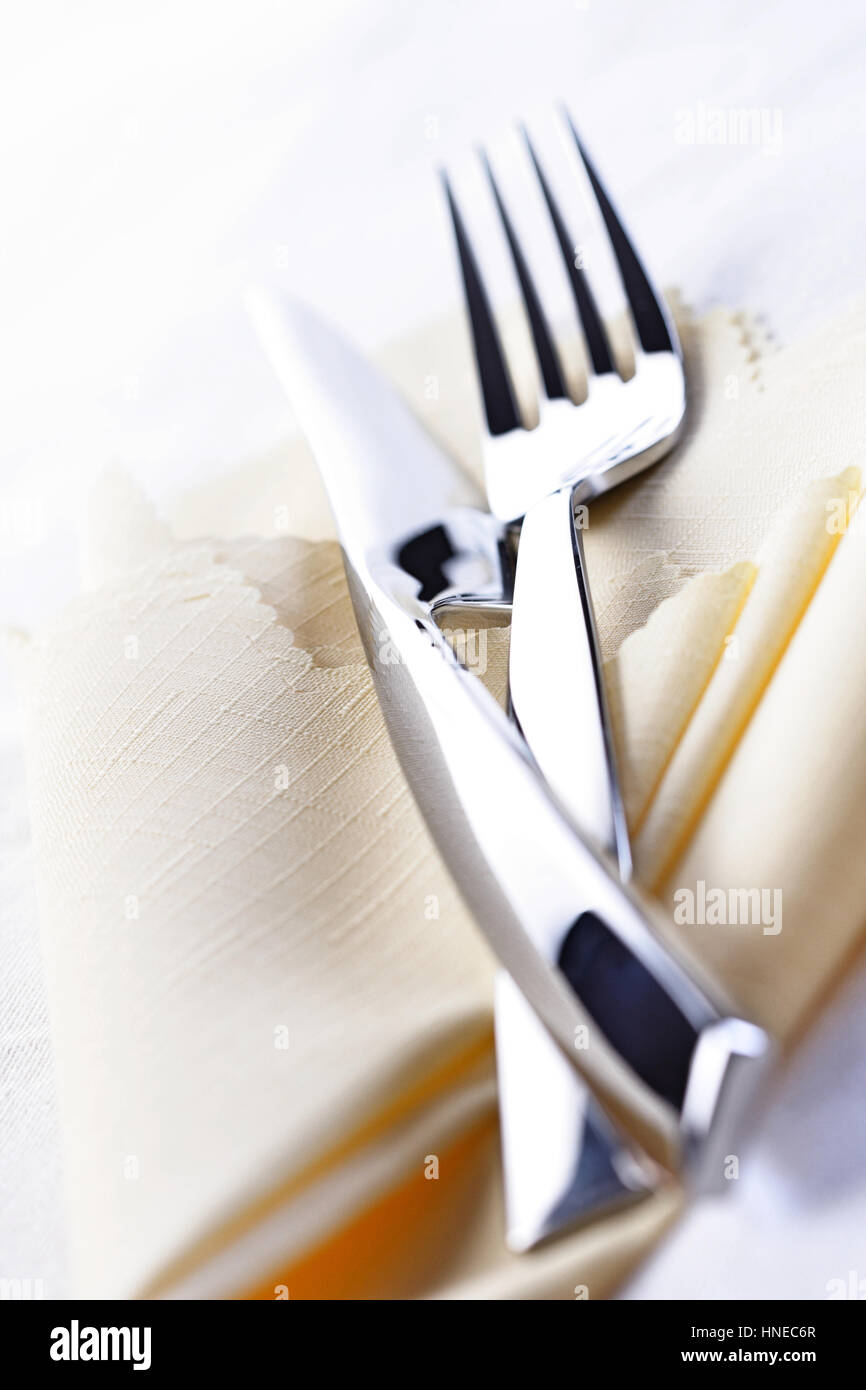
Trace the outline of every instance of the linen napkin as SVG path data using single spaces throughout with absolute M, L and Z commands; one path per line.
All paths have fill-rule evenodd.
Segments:
M 678 1214 L 682 1199 L 674 1187 L 528 1256 L 507 1255 L 502 1240 L 491 1029 L 492 961 L 429 839 L 391 751 L 361 652 L 321 485 L 304 447 L 296 442 L 178 501 L 164 519 L 118 474 L 99 487 L 84 548 L 88 590 L 18 652 L 27 721 L 31 795 L 68 1183 L 70 1243 L 83 1296 L 604 1298 Z M 866 744 L 861 735 L 866 659 L 859 637 L 866 547 L 858 517 L 866 305 L 810 340 L 775 353 L 748 318 L 720 310 L 683 329 L 692 399 L 687 439 L 669 460 L 592 507 L 585 541 L 640 878 L 671 904 L 671 930 L 684 932 L 741 1002 L 784 1040 L 793 1038 L 843 969 L 858 942 L 866 900 L 866 867 L 857 852 L 866 803 Z M 443 323 L 388 357 L 386 366 L 433 431 L 476 472 L 479 465 L 468 348 L 461 324 Z M 701 920 L 708 887 L 783 906 L 749 923 Z M 488 679 L 501 685 L 502 644 L 490 637 Z

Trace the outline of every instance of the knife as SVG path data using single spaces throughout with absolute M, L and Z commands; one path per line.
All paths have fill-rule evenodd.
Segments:
M 770 1039 L 722 999 L 681 943 L 671 940 L 663 915 L 620 879 L 614 864 L 572 823 L 545 784 L 519 734 L 476 677 L 463 668 L 437 625 L 437 613 L 452 603 L 501 604 L 502 533 L 465 475 L 433 442 L 390 386 L 318 316 L 296 301 L 258 296 L 251 303 L 253 318 L 320 468 L 336 519 L 352 601 L 389 732 L 408 781 L 450 871 L 492 948 L 566 1060 L 589 1084 L 612 1124 L 623 1128 L 653 1161 L 686 1176 L 701 1189 L 723 1187 L 723 1159 L 773 1055 Z

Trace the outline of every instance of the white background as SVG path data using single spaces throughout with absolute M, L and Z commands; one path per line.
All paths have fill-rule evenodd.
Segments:
M 720 301 L 762 312 L 782 341 L 799 334 L 863 289 L 866 11 L 857 3 L 654 0 L 417 0 L 143 3 L 57 2 L 16 7 L 0 23 L 0 428 L 2 432 L 0 621 L 25 625 L 55 607 L 76 585 L 73 523 L 87 479 L 108 460 L 123 460 L 155 496 L 232 464 L 285 433 L 285 409 L 238 303 L 250 281 L 273 280 L 304 293 L 369 347 L 418 326 L 458 297 L 436 209 L 435 165 L 512 118 L 565 97 L 656 274 L 698 308 Z M 631 1287 L 639 1297 L 826 1298 L 828 1279 L 866 1278 L 866 1120 L 866 983 L 857 981 L 791 1069 L 730 1199 L 701 1206 Z M 0 754 L 7 794 L 2 813 L 0 1032 L 5 1069 L 0 1094 L 0 1275 L 43 1278 L 51 1295 L 66 1289 L 50 1058 L 41 992 L 21 765 L 11 695 L 4 675 Z M 683 113 L 703 108 L 763 108 L 782 141 L 718 146 L 676 140 Z

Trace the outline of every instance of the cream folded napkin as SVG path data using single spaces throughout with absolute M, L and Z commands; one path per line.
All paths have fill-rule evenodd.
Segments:
M 503 1249 L 490 1021 L 493 962 L 430 841 L 391 751 L 357 637 L 338 550 L 314 466 L 298 442 L 180 500 L 164 521 L 121 475 L 107 475 L 95 496 L 85 550 L 88 591 L 19 649 L 44 938 L 61 1098 L 72 1256 L 82 1296 L 604 1298 L 675 1217 L 682 1199 L 674 1188 L 525 1257 Z M 671 903 L 672 921 L 756 1018 L 789 1041 L 845 966 L 866 916 L 866 744 L 860 727 L 866 694 L 866 538 L 858 521 L 866 305 L 808 342 L 774 353 L 746 317 L 719 311 L 683 329 L 693 401 L 685 444 L 654 470 L 592 507 L 586 540 L 639 876 Z M 387 367 L 433 430 L 477 472 L 474 406 L 463 327 L 446 323 L 390 356 Z M 758 903 L 752 924 L 721 923 L 715 889 L 728 901 Z

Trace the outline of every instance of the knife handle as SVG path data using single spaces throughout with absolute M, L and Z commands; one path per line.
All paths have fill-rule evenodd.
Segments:
M 613 1120 L 627 1129 L 650 1156 L 670 1169 L 689 1174 L 701 1188 L 722 1183 L 722 1161 L 771 1055 L 770 1039 L 717 994 L 654 906 L 621 881 L 615 864 L 580 834 L 551 794 L 515 728 L 475 676 L 462 668 L 422 602 L 395 576 L 393 561 L 346 556 L 350 590 L 391 738 L 417 800 L 457 885 L 494 951 Z

